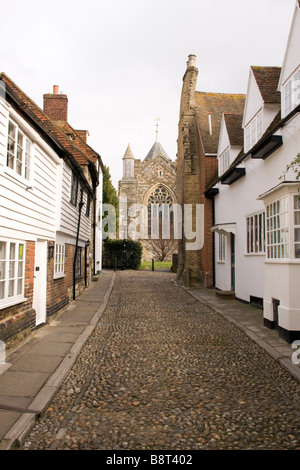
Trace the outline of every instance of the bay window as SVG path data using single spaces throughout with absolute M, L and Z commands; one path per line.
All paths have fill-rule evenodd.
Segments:
M 280 199 L 268 205 L 266 209 L 267 213 L 267 257 L 272 259 L 277 258 L 289 258 L 289 231 L 288 208 L 288 196 L 285 196 Z

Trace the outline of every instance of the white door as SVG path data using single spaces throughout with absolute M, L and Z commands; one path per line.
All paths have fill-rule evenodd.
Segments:
M 46 322 L 46 302 L 47 280 L 47 241 L 37 241 L 35 245 L 35 257 L 34 280 L 34 284 L 33 307 L 36 312 L 36 326 L 37 326 Z

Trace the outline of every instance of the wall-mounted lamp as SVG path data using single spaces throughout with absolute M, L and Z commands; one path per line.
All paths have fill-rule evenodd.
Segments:
M 49 242 L 48 247 L 48 258 L 49 260 L 53 258 L 54 256 L 54 244 L 53 242 Z

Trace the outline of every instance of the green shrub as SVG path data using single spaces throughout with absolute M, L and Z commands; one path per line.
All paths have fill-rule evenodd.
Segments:
M 140 243 L 136 241 L 130 240 L 106 240 L 103 245 L 103 267 L 106 268 L 129 269 L 138 269 L 141 263 L 142 253 L 142 247 Z

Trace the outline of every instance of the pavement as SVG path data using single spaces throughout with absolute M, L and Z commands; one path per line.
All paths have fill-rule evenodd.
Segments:
M 96 281 L 79 297 L 47 324 L 36 330 L 32 336 L 15 350 L 7 354 L 5 363 L 0 365 L 0 450 L 18 449 L 38 418 L 48 407 L 63 381 L 76 361 L 84 344 L 93 332 L 108 303 L 110 294 L 113 288 L 116 272 L 104 269 Z M 293 364 L 292 359 L 293 350 L 290 345 L 280 338 L 276 330 L 270 330 L 263 325 L 263 311 L 246 304 L 242 303 L 234 299 L 218 295 L 214 289 L 194 288 L 187 288 L 178 285 L 192 296 L 211 308 L 230 322 L 240 328 L 254 341 L 283 366 L 296 380 L 300 382 L 300 366 Z M 177 284 L 173 274 L 173 283 Z

